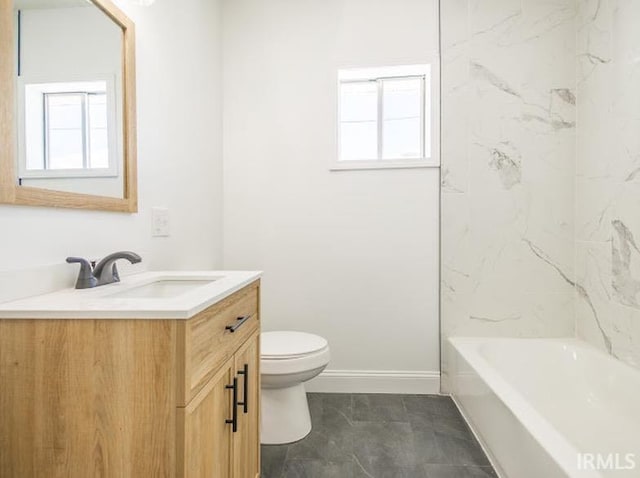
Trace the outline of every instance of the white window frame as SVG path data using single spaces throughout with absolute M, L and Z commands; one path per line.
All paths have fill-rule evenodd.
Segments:
M 439 94 L 439 60 L 434 60 L 424 64 L 366 68 L 339 69 L 338 80 L 336 84 L 336 102 L 337 106 L 336 127 L 336 153 L 331 162 L 329 169 L 333 171 L 348 170 L 373 169 L 426 168 L 440 167 L 439 140 L 440 99 Z M 421 137 L 422 158 L 409 158 L 385 159 L 381 158 L 382 151 L 383 127 L 380 116 L 382 112 L 381 104 L 383 100 L 382 82 L 386 79 L 411 78 L 422 77 L 424 83 L 422 103 L 423 112 L 422 116 L 423 130 Z M 352 82 L 366 82 L 375 80 L 378 84 L 378 158 L 350 160 L 340 159 L 341 151 L 341 84 Z M 429 133 L 430 145 L 429 150 L 425 150 L 425 138 Z M 426 129 L 426 118 L 430 119 L 430 128 Z
M 98 77 L 90 79 L 74 79 L 56 80 L 20 77 L 18 81 L 17 109 L 18 113 L 18 174 L 20 179 L 80 178 L 109 177 L 119 177 L 118 153 L 120 142 L 117 117 L 118 113 L 116 94 L 116 82 L 115 77 Z M 108 168 L 48 169 L 27 169 L 26 114 L 25 108 L 26 96 L 26 87 L 30 85 L 41 86 L 38 90 L 38 94 L 45 95 L 49 93 L 76 93 L 80 92 L 89 93 L 94 91 L 92 85 L 99 82 L 106 83 L 107 106 L 108 152 L 109 164 Z M 44 150 L 47 146 L 44 140 L 45 121 L 43 116 L 42 128 L 43 132 L 42 154 L 46 154 Z M 51 86 L 57 83 L 72 85 L 68 87 Z
M 107 97 L 106 91 L 102 92 L 92 91 L 86 91 L 65 92 L 47 92 L 43 93 L 44 114 L 43 118 L 44 124 L 44 170 L 49 171 L 52 170 L 48 167 L 51 162 L 51 147 L 50 136 L 51 132 L 50 121 L 50 104 L 49 99 L 56 96 L 76 96 L 80 98 L 82 111 L 81 115 L 82 133 L 83 167 L 78 169 L 87 170 L 106 169 L 93 167 L 92 163 L 93 161 L 91 153 L 91 122 L 90 120 L 91 114 L 89 97 L 93 95 L 103 95 Z

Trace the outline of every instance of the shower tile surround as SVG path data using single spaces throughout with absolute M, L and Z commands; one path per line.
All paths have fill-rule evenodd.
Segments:
M 442 389 L 448 391 L 447 337 L 452 336 L 565 336 L 574 334 L 573 310 L 574 172 L 576 135 L 575 86 L 575 43 L 576 11 L 574 0 L 541 1 L 537 0 L 448 0 L 441 2 L 442 62 L 442 250 L 441 311 L 443 346 Z
M 490 0 L 449 0 L 441 2 L 442 60 L 442 244 L 441 313 L 443 345 L 442 390 L 448 391 L 447 337 L 458 335 L 531 337 L 578 336 L 632 365 L 640 366 L 640 156 L 640 35 L 633 21 L 640 17 L 640 3 L 629 0 Z
M 614 356 L 636 367 L 640 366 L 640 32 L 637 27 L 640 16 L 640 2 L 630 0 L 586 1 L 578 1 L 577 24 L 577 104 L 578 146 L 576 168 L 576 280 L 579 284 L 575 310 L 578 336 L 602 348 Z

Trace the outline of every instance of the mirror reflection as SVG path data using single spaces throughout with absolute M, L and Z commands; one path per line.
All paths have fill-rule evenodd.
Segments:
M 123 48 L 123 29 L 89 0 L 15 0 L 17 81 L 16 117 L 17 121 L 17 161 L 18 183 L 24 186 L 121 198 L 124 190 L 123 171 L 123 96 L 122 92 Z

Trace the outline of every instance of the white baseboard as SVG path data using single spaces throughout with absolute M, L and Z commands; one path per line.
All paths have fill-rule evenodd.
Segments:
M 409 394 L 440 394 L 440 373 L 435 371 L 386 371 L 364 370 L 325 370 L 317 378 L 305 383 L 305 387 L 308 392 L 341 393 L 386 393 Z

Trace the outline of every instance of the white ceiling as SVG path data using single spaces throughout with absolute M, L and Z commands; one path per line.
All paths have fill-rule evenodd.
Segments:
M 61 8 L 90 6 L 91 4 L 86 0 L 14 0 L 14 8 L 22 10 L 33 9 Z

